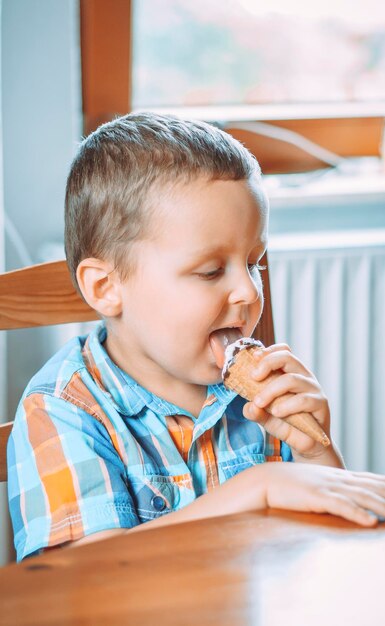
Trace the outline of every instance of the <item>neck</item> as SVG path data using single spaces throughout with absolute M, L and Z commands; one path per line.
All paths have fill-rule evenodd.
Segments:
M 151 392 L 164 400 L 174 404 L 187 412 L 197 418 L 201 411 L 207 396 L 207 386 L 196 385 L 177 380 L 167 381 L 167 384 L 163 384 L 162 381 L 153 379 L 147 375 L 142 381 L 140 375 L 129 373 L 137 382 Z
M 207 387 L 195 385 L 179 385 L 179 384 L 170 389 L 165 390 L 164 388 L 158 389 L 154 386 L 153 388 L 147 385 L 147 389 L 167 401 L 171 402 L 192 415 L 197 418 L 201 411 L 207 395 Z
M 137 360 L 134 364 L 124 358 L 123 354 L 108 336 L 104 346 L 112 359 L 121 369 L 129 374 L 135 381 L 146 389 L 164 400 L 172 403 L 198 418 L 207 395 L 207 386 L 190 383 L 171 377 L 165 372 L 159 370 L 159 368 L 153 368 L 147 363 L 141 367 Z

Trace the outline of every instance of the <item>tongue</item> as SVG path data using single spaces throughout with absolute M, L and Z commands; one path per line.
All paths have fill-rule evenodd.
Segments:
M 224 328 L 213 332 L 210 336 L 210 343 L 213 354 L 218 368 L 221 369 L 223 368 L 225 361 L 225 350 L 228 345 L 236 341 L 242 337 L 242 334 L 239 329 L 235 328 Z

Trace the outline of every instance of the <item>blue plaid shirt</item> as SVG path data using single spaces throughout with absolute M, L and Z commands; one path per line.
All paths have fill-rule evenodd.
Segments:
M 259 425 L 242 417 L 242 408 L 245 401 L 220 385 L 209 386 L 206 401 L 197 419 L 177 406 L 158 397 L 139 385 L 110 359 L 103 346 L 106 335 L 105 325 L 99 324 L 87 338 L 79 337 L 71 341 L 51 359 L 30 382 L 21 400 L 8 446 L 9 502 L 18 560 L 41 549 L 77 539 L 95 532 L 116 528 L 130 528 L 186 506 L 196 498 L 250 466 L 268 461 L 292 461 L 289 447 L 265 433 Z

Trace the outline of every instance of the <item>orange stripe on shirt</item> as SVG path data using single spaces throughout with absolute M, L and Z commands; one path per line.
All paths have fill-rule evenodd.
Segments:
M 266 455 L 265 460 L 268 462 L 275 462 L 282 461 L 281 450 L 281 441 L 269 433 L 266 432 L 266 443 L 268 450 L 272 450 L 272 454 Z
M 204 408 L 210 406 L 216 402 L 217 400 L 216 396 L 213 394 L 211 394 L 211 395 L 207 397 L 204 403 L 202 408 Z
M 34 394 L 25 398 L 24 405 L 27 417 L 28 435 L 34 452 L 36 464 L 45 492 L 52 520 L 54 526 L 70 515 L 78 526 L 77 533 L 82 534 L 82 525 L 75 486 L 70 467 L 68 466 L 57 430 L 46 411 L 43 397 L 39 394 Z M 49 544 L 57 543 L 58 539 L 54 529 L 50 536 Z
M 78 372 L 74 374 L 69 382 L 61 393 L 62 398 L 69 401 L 90 414 L 104 425 L 111 439 L 113 445 L 124 463 L 127 464 L 126 451 L 121 438 L 109 419 L 99 405 L 90 391 L 86 386 Z
M 166 416 L 166 423 L 168 431 L 178 451 L 185 462 L 187 462 L 189 450 L 191 446 L 194 424 L 192 419 L 186 416 L 176 415 L 172 416 Z
M 212 442 L 212 429 L 207 431 L 200 437 L 199 442 L 200 444 L 202 457 L 204 461 L 206 471 L 207 481 L 207 487 L 208 491 L 212 490 L 219 485 L 219 481 L 217 465 L 216 458 Z

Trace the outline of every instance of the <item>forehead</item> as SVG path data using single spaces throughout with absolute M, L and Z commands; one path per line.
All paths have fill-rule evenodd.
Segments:
M 261 236 L 265 236 L 267 227 L 268 209 L 268 201 L 261 183 L 258 179 L 246 180 L 209 180 L 200 178 L 186 183 L 178 183 L 153 192 L 151 201 L 152 215 L 150 230 L 152 238 L 159 238 L 169 234 L 189 240 L 206 235 L 214 239 L 226 237 L 230 240 L 242 233 L 260 231 Z

